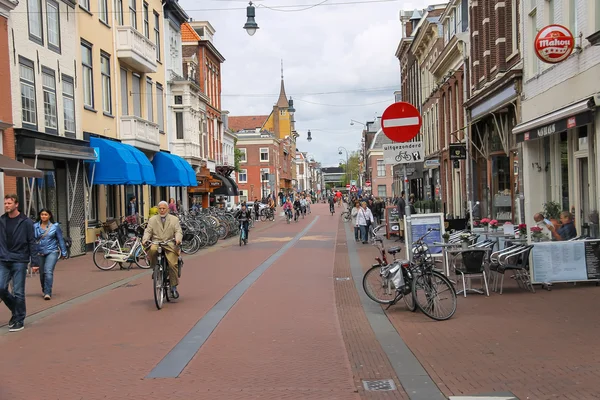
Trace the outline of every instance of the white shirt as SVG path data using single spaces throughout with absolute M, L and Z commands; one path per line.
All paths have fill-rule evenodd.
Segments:
M 356 220 L 356 224 L 360 226 L 365 226 L 367 225 L 367 221 L 371 221 L 371 223 L 374 223 L 374 218 L 370 209 L 368 208 L 363 208 L 361 207 L 357 214 Z

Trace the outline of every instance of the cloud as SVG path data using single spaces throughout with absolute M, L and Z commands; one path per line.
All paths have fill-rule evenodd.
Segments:
M 256 10 L 256 21 L 260 28 L 252 38 L 242 29 L 246 19 L 244 10 L 195 11 L 200 9 L 245 7 L 248 3 L 241 1 L 224 1 L 208 0 L 200 3 L 190 0 L 181 0 L 180 4 L 194 20 L 209 20 L 216 30 L 215 45 L 227 60 L 222 67 L 222 105 L 232 115 L 268 114 L 278 97 L 280 84 L 280 60 L 283 59 L 286 93 L 295 99 L 297 129 L 300 134 L 298 148 L 311 154 L 325 165 L 337 165 L 339 160 L 337 148 L 342 145 L 350 151 L 358 150 L 360 144 L 362 125 L 350 126 L 350 119 L 366 122 L 383 113 L 386 107 L 393 102 L 393 91 L 399 89 L 400 71 L 395 52 L 401 37 L 401 28 L 398 16 L 400 9 L 411 10 L 416 6 L 422 8 L 426 5 L 423 1 L 323 6 L 300 12 L 276 12 L 263 7 L 287 4 L 316 4 L 318 0 L 261 0 Z M 313 142 L 306 142 L 306 132 L 311 129 Z M 390 88 L 377 91 L 364 91 L 365 88 Z M 313 94 L 323 92 L 347 92 L 334 94 Z

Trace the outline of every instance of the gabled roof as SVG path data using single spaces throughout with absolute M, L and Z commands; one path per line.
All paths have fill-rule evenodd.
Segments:
M 267 115 L 259 115 L 257 116 L 229 116 L 228 119 L 229 129 L 234 132 L 245 130 L 254 130 L 257 128 L 262 128 L 269 116 Z
M 376 134 L 370 147 L 369 150 L 382 150 L 384 144 L 389 144 L 394 142 L 386 136 L 380 128 Z
M 181 30 L 182 42 L 197 42 L 203 39 L 201 39 L 201 38 L 195 30 L 186 22 L 181 25 Z
M 287 108 L 290 106 L 289 105 L 285 91 L 284 82 L 283 78 L 282 77 L 281 82 L 280 93 L 279 98 L 276 104 L 277 107 L 282 108 Z

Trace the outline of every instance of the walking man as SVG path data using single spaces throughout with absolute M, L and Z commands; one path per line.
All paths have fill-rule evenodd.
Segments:
M 35 253 L 36 244 L 34 238 L 33 222 L 18 211 L 18 198 L 16 194 L 9 194 L 4 197 L 5 214 L 0 217 L 0 298 L 10 310 L 12 314 L 9 324 L 10 333 L 24 329 L 24 321 L 26 316 L 25 285 L 28 264 Z M 13 284 L 13 294 L 9 291 L 8 287 L 11 280 Z

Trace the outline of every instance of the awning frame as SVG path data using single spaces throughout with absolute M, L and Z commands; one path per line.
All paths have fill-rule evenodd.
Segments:
M 542 126 L 547 125 L 562 119 L 593 110 L 595 108 L 595 104 L 592 98 L 587 98 L 587 99 L 577 102 L 565 107 L 546 114 L 518 125 L 513 128 L 512 133 L 515 135 L 527 132 Z

